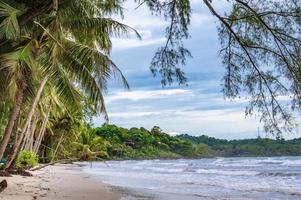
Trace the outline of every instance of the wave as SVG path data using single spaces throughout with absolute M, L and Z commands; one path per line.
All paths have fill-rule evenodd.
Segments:
M 280 165 L 295 167 L 301 167 L 301 160 L 300 159 L 298 160 L 286 160 Z
M 262 172 L 257 175 L 262 176 L 272 176 L 287 177 L 294 177 L 299 176 L 297 177 L 301 176 L 301 173 L 293 172 Z
M 215 174 L 219 175 L 234 176 L 253 176 L 258 174 L 258 172 L 254 171 L 244 171 L 238 170 L 240 171 L 236 170 L 225 170 L 209 169 L 198 169 L 197 168 L 196 173 L 205 174 Z

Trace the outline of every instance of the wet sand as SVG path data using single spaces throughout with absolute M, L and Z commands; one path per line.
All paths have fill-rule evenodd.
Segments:
M 7 200 L 77 200 L 116 200 L 121 199 L 122 195 L 118 190 L 111 191 L 108 185 L 102 183 L 84 176 L 81 172 L 79 167 L 75 165 L 57 165 L 53 166 L 50 166 L 40 170 L 31 173 L 35 176 L 31 177 L 13 176 L 14 177 L 0 177 L 0 181 L 4 178 L 8 181 L 8 188 L 3 191 L 0 195 L 0 199 Z

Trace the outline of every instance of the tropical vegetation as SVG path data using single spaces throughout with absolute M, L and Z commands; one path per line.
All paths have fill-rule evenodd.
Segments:
M 62 157 L 75 156 L 74 151 L 84 160 L 97 157 L 122 158 L 187 157 L 202 156 L 208 147 L 203 144 L 195 144 L 189 141 L 169 136 L 156 129 L 149 131 L 135 128 L 129 130 L 107 125 L 93 131 L 88 125 L 91 117 L 101 113 L 108 119 L 103 95 L 107 90 L 107 81 L 114 76 L 127 89 L 129 86 L 124 76 L 111 59 L 110 55 L 112 48 L 111 37 L 121 37 L 132 31 L 139 38 L 139 34 L 130 27 L 113 19 L 112 16 L 123 17 L 123 0 L 31 0 L 27 1 L 11 0 L 0 0 L 0 7 L 0 160 L 7 169 L 16 167 L 17 161 L 27 151 L 39 156 L 41 161 L 52 161 Z M 301 47 L 301 1 L 226 0 L 231 9 L 223 15 L 218 13 L 213 0 L 202 0 L 203 5 L 220 21 L 219 31 L 221 44 L 221 53 L 226 70 L 224 81 L 224 93 L 226 97 L 233 98 L 246 97 L 250 103 L 246 110 L 246 115 L 257 114 L 265 125 L 265 130 L 277 135 L 283 131 L 292 132 L 297 125 L 294 114 L 300 112 L 301 97 L 301 61 L 300 57 Z M 150 69 L 154 76 L 160 76 L 162 86 L 174 83 L 187 84 L 187 78 L 181 68 L 191 55 L 184 45 L 184 40 L 190 37 L 189 30 L 192 9 L 190 0 L 133 0 L 137 5 L 137 9 L 143 5 L 154 14 L 162 17 L 170 23 L 166 29 L 166 43 L 155 53 Z
M 142 127 L 140 128 L 132 128 L 128 129 L 116 126 L 117 125 L 104 124 L 102 127 L 94 128 L 89 127 L 80 132 L 77 137 L 69 138 L 59 150 L 57 153 L 58 159 L 73 158 L 79 158 L 82 160 L 103 160 L 112 159 L 116 160 L 123 159 L 152 159 L 183 158 L 181 157 L 190 158 L 202 157 L 208 155 L 208 147 L 204 144 L 194 144 L 191 142 L 173 137 L 164 132 L 157 126 L 153 127 L 150 131 Z M 48 147 L 46 151 L 50 151 Z
M 209 137 L 205 135 L 197 136 L 191 136 L 186 134 L 183 134 L 176 137 L 188 141 L 189 141 L 195 144 L 206 144 L 210 149 L 209 151 L 211 156 L 221 156 L 225 157 L 242 156 L 301 156 L 301 138 L 299 138 L 288 140 L 283 139 L 285 138 L 276 137 L 275 139 L 258 137 L 253 139 L 229 140 L 221 139 L 217 139 L 213 137 Z
M 280 138 L 273 139 L 260 137 L 253 139 L 232 140 L 218 139 L 204 135 L 198 136 L 193 136 L 186 134 L 172 136 L 162 131 L 159 126 L 154 126 L 150 131 L 142 127 L 138 128 L 134 127 L 129 129 L 116 126 L 117 125 L 104 124 L 103 126 L 95 128 L 89 127 L 84 130 L 72 139 L 70 137 L 67 142 L 61 147 L 57 153 L 58 159 L 73 158 L 81 158 L 81 160 L 110 160 L 139 159 L 167 159 L 190 158 L 203 158 L 221 156 L 225 157 L 252 156 L 301 156 L 301 138 L 297 139 L 287 140 Z
M 112 76 L 116 77 L 127 89 L 128 85 L 119 69 L 110 58 L 111 45 L 110 35 L 120 36 L 127 33 L 131 28 L 105 16 L 121 12 L 117 2 L 111 1 L 102 2 L 81 0 L 83 1 L 66 1 L 63 6 L 57 1 L 30 1 L 23 2 L 15 1 L 0 1 L 0 16 L 2 21 L 0 29 L 1 48 L 0 53 L 1 64 L 0 69 L 1 74 L 0 78 L 1 84 L 0 98 L 1 110 L 1 132 L 2 138 L 0 148 L 0 161 L 5 157 L 8 161 L 6 168 L 15 167 L 17 157 L 22 150 L 27 150 L 37 154 L 44 155 L 40 152 L 43 141 L 55 134 L 60 134 L 62 139 L 65 134 L 74 134 L 79 131 L 85 121 L 86 113 L 102 113 L 108 118 L 104 104 L 103 95 L 107 88 L 107 80 Z M 55 158 L 56 148 L 53 157 Z

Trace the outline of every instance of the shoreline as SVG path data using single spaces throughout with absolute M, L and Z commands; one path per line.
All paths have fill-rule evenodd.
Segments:
M 49 166 L 40 170 L 32 172 L 33 176 L 31 177 L 16 176 L 10 177 L 1 177 L 0 180 L 6 179 L 8 183 L 8 187 L 0 194 L 0 200 L 55 200 L 82 200 L 86 199 L 93 200 L 118 200 L 122 198 L 124 194 L 122 194 L 121 190 L 114 190 L 110 189 L 110 186 L 99 181 L 94 180 L 84 175 L 81 171 L 81 167 L 74 164 L 57 164 L 59 165 Z

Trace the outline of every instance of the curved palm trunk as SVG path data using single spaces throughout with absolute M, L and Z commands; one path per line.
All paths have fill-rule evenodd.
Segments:
M 46 115 L 43 121 L 41 129 L 39 133 L 39 135 L 36 141 L 35 142 L 33 150 L 34 153 L 37 154 L 40 146 L 45 134 L 46 128 L 46 126 L 48 122 L 50 112 L 51 108 L 51 106 L 49 105 Z
M 3 136 L 0 147 L 0 160 L 2 159 L 7 146 L 12 133 L 13 128 L 16 120 L 19 115 L 21 106 L 23 100 L 24 92 L 27 86 L 26 79 L 22 79 L 21 81 L 20 79 L 20 85 L 15 95 L 14 102 L 14 104 L 10 113 L 9 119 L 4 133 Z
M 16 158 L 20 151 L 22 146 L 24 146 L 21 144 L 25 144 L 31 129 L 30 128 L 31 123 L 36 107 L 41 96 L 43 90 L 48 80 L 48 76 L 46 76 L 41 83 L 36 95 L 31 104 L 26 120 L 22 131 L 19 136 L 19 138 L 14 147 L 13 153 L 7 166 L 6 167 L 6 168 L 10 168 L 14 163 Z
M 63 140 L 64 132 L 63 132 L 56 147 L 56 148 L 52 157 L 51 162 L 53 162 L 55 158 L 59 148 Z
M 22 146 L 21 150 L 25 149 L 29 151 L 33 151 L 33 147 L 34 135 L 38 119 L 38 117 L 35 117 L 33 121 L 31 126 L 31 130 L 29 134 L 28 139 L 24 141 L 24 146 L 25 144 L 24 149 Z
M 23 129 L 21 133 L 21 137 L 24 137 L 25 143 L 29 138 L 29 136 L 31 128 L 30 128 L 32 121 L 33 116 L 37 105 L 39 101 L 44 88 L 48 80 L 48 76 L 45 76 L 45 77 L 42 81 L 39 87 L 35 97 L 32 101 L 28 114 L 26 118 L 26 121 L 24 125 Z M 19 146 L 18 147 L 19 149 Z
M 26 122 L 25 123 L 22 131 L 21 136 L 24 136 L 24 145 L 29 139 L 31 131 L 32 118 L 36 109 L 37 106 L 40 99 L 45 86 L 48 80 L 48 76 L 45 76 L 45 77 L 42 81 L 34 99 L 32 100 L 28 114 L 26 118 Z M 19 149 L 19 146 L 18 147 Z
M 35 153 L 37 153 L 38 149 L 36 151 L 36 147 L 39 147 L 43 137 L 44 137 L 45 132 L 47 123 L 48 123 L 49 116 L 51 108 L 50 104 L 48 107 L 48 109 L 46 115 L 43 121 L 41 129 L 39 135 L 38 141 L 36 141 L 37 145 L 35 144 L 33 151 Z M 20 152 L 20 148 L 23 141 L 24 143 L 24 134 L 22 138 L 21 136 L 20 139 L 18 142 L 18 149 L 17 147 L 15 148 L 14 149 L 13 155 L 11 157 L 9 162 L 6 167 L 6 169 L 8 169 L 14 167 L 15 163 L 17 157 Z

